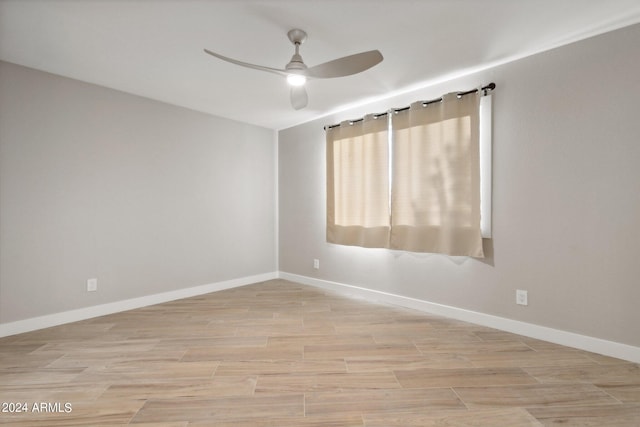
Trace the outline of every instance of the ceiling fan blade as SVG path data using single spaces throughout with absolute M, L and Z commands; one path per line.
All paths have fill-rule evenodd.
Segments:
M 203 50 L 208 54 L 228 62 L 245 67 L 258 70 L 265 71 L 280 75 L 286 77 L 289 73 L 284 70 L 277 69 L 258 65 L 248 63 L 240 61 L 218 54 L 207 49 Z
M 362 72 L 380 63 L 383 59 L 382 54 L 377 50 L 373 50 L 344 57 L 308 68 L 305 72 L 305 76 L 317 78 L 331 78 L 347 76 Z
M 306 90 L 303 86 L 293 86 L 290 91 L 290 95 L 291 103 L 292 107 L 296 110 L 302 109 L 306 107 L 308 103 L 308 96 Z

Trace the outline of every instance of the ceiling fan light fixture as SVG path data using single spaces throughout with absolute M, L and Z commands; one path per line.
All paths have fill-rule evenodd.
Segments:
M 315 79 L 325 79 L 348 76 L 362 72 L 374 66 L 383 60 L 382 54 L 377 50 L 373 50 L 347 56 L 323 63 L 310 68 L 305 64 L 299 52 L 300 46 L 307 38 L 307 33 L 299 29 L 292 29 L 287 34 L 289 39 L 295 47 L 295 51 L 287 65 L 282 69 L 268 67 L 244 62 L 204 49 L 204 52 L 227 62 L 248 68 L 269 72 L 286 78 L 290 88 L 290 96 L 291 104 L 294 109 L 299 110 L 307 106 L 308 96 L 304 86 L 308 78 Z
M 306 78 L 304 75 L 298 74 L 289 74 L 287 77 L 287 81 L 289 85 L 294 86 L 303 86 L 306 82 Z

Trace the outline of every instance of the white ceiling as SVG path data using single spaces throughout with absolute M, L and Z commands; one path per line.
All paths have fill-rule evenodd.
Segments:
M 433 82 L 495 65 L 618 28 L 640 22 L 640 0 L 630 0 L 264 0 L 0 0 L 0 59 L 11 62 L 204 112 L 275 129 L 282 129 L 343 109 L 348 106 L 427 86 Z M 300 50 L 308 66 L 366 50 L 379 49 L 385 58 L 382 63 L 364 73 L 344 78 L 308 82 L 309 104 L 305 110 L 295 111 L 290 107 L 287 83 L 278 76 L 229 64 L 202 53 L 204 48 L 247 62 L 283 69 L 294 51 L 285 33 L 292 28 L 303 28 L 310 36 Z

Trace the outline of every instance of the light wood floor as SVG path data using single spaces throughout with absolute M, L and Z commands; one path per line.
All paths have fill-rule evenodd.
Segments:
M 276 280 L 0 339 L 0 402 L 27 403 L 29 413 L 0 413 L 0 424 L 53 426 L 57 425 L 226 426 L 303 426 L 368 427 L 395 426 L 538 426 L 543 425 L 640 426 L 640 369 L 638 365 L 482 327 L 404 309 L 352 300 L 286 281 Z M 33 412 L 33 403 L 51 403 L 54 413 Z M 65 403 L 71 404 L 71 412 L 64 413 Z

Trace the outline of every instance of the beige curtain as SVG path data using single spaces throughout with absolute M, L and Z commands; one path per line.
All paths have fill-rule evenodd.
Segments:
M 327 241 L 333 243 L 366 247 L 388 247 L 390 219 L 389 204 L 389 165 L 388 120 L 386 115 L 376 118 L 370 114 L 361 121 L 353 123 L 343 122 L 340 126 L 328 129 L 326 133 L 327 161 Z
M 480 227 L 479 118 L 479 107 L 480 93 L 459 97 L 454 94 L 445 95 L 442 101 L 423 106 L 421 102 L 412 104 L 409 109 L 395 113 L 392 119 L 393 139 L 392 160 L 391 223 L 390 248 L 418 252 L 427 252 L 476 257 L 483 257 L 482 241 Z

